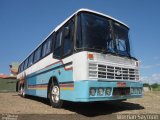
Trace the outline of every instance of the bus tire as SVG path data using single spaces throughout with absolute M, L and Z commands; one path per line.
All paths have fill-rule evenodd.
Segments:
M 21 97 L 25 98 L 26 94 L 25 93 L 24 85 L 23 83 L 20 87 L 20 93 Z
M 50 102 L 52 107 L 57 108 L 61 108 L 63 104 L 63 102 L 60 98 L 60 89 L 57 83 L 52 83 L 49 88 L 49 96 Z
M 17 81 L 16 84 L 16 92 L 20 91 L 19 90 L 19 81 Z

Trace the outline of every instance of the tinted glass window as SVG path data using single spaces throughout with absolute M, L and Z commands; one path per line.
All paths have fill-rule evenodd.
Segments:
M 22 64 L 21 64 L 18 69 L 19 74 L 22 70 Z
M 56 36 L 54 47 L 54 56 L 58 58 L 62 57 L 60 56 L 65 57 L 67 55 L 69 55 L 72 51 L 73 47 L 73 43 L 74 29 L 74 22 L 72 18 L 71 20 L 66 23 L 61 29 L 57 31 Z
M 26 59 L 24 63 L 24 68 L 25 70 L 28 66 L 27 67 L 28 63 L 28 59 Z
M 125 56 L 129 55 L 130 51 L 129 44 L 128 31 L 129 30 L 117 23 L 115 23 L 113 24 L 114 30 L 115 35 L 114 33 L 116 41 L 117 52 L 121 55 L 125 55 Z
M 56 35 L 55 45 L 54 50 L 54 56 L 58 58 L 60 58 L 61 54 L 61 46 L 63 35 L 62 30 L 59 30 L 57 34 Z
M 111 54 L 123 56 L 130 56 L 130 48 L 129 44 L 128 33 L 129 29 L 125 26 L 119 23 L 105 17 L 99 15 L 88 13 L 81 13 L 78 17 L 78 32 L 76 45 L 77 45 L 78 50 L 82 49 L 93 51 L 101 52 L 105 54 L 109 53 Z
M 50 36 L 45 43 L 43 45 L 42 53 L 42 57 L 43 57 L 49 53 L 51 52 L 51 44 L 52 38 Z
M 43 45 L 42 56 L 43 58 L 46 54 L 47 44 L 47 40 Z
M 29 61 L 28 66 L 31 66 L 33 63 L 33 55 L 35 54 L 32 53 L 29 58 Z
M 57 33 L 56 37 L 55 48 L 55 49 L 61 46 L 61 45 L 63 34 L 61 30 Z
M 73 41 L 74 27 L 74 22 L 71 21 L 64 29 L 69 29 L 66 31 L 68 31 L 66 36 L 64 36 L 64 40 L 63 45 L 64 43 L 63 48 L 63 56 L 65 56 L 71 53 L 72 51 L 72 47 L 73 49 L 72 44 L 73 46 Z
M 24 61 L 21 66 L 21 73 L 24 69 Z
M 82 14 L 81 17 L 82 21 L 81 25 L 82 23 L 82 35 L 83 43 L 82 41 L 83 47 L 87 48 L 96 49 L 101 49 L 106 48 L 106 44 L 105 44 L 108 39 L 110 39 L 109 28 L 110 28 L 109 26 L 109 22 L 106 18 L 102 17 L 92 14 L 91 14 L 85 13 L 87 14 Z
M 35 52 L 34 58 L 34 62 L 38 61 L 40 59 L 41 55 L 41 45 Z
M 64 44 L 63 52 L 63 56 L 67 55 L 67 54 L 71 53 L 71 49 L 72 45 L 71 47 L 72 43 L 71 40 L 67 39 L 65 39 Z

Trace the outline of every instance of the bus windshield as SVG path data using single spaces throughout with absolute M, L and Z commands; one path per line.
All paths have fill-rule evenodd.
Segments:
M 98 51 L 104 53 L 108 53 L 117 55 L 122 56 L 130 56 L 130 50 L 128 34 L 129 29 L 123 25 L 108 18 L 94 14 L 84 12 L 80 14 L 78 20 L 79 20 L 78 31 L 79 37 L 77 40 L 77 48 L 80 49 L 90 50 L 94 51 Z

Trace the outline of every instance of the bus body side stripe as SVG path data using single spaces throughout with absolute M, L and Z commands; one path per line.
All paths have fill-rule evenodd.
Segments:
M 68 68 L 65 69 L 65 67 L 66 65 L 72 65 L 72 62 L 68 62 L 69 63 L 63 64 L 49 69 L 45 71 L 42 71 L 43 70 L 53 65 L 55 65 L 55 64 L 62 63 L 58 61 L 59 62 L 53 63 L 53 64 L 49 65 L 44 68 L 43 68 L 29 75 L 28 75 L 26 77 L 28 79 L 28 78 L 31 78 L 36 76 L 51 71 L 51 70 L 54 70 L 59 68 L 64 67 L 64 69 L 66 71 L 74 69 L 72 67 Z M 40 72 L 40 73 L 36 73 L 36 72 Z M 42 72 L 40 72 L 41 70 Z M 36 74 L 35 73 L 36 73 Z
M 61 82 L 59 85 L 60 89 L 63 90 L 73 90 L 74 88 L 74 82 L 72 81 L 68 81 L 70 82 Z M 28 85 L 28 89 L 33 89 L 40 90 L 38 89 L 42 90 L 46 90 L 48 88 L 48 84 L 38 84 L 34 85 Z

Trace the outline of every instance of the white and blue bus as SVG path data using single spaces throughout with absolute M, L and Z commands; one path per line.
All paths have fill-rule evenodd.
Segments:
M 139 79 L 139 62 L 136 58 L 131 55 L 130 44 L 128 35 L 129 27 L 125 24 L 111 17 L 101 13 L 94 11 L 86 9 L 80 9 L 53 30 L 39 46 L 28 55 L 24 61 L 20 64 L 19 68 L 19 72 L 17 77 L 20 81 L 20 92 L 22 96 L 29 95 L 37 96 L 47 98 L 49 98 L 52 106 L 58 108 L 63 105 L 63 101 L 84 102 L 102 101 L 119 100 L 125 100 L 131 98 L 138 98 L 143 96 L 142 88 L 143 86 L 142 82 Z

